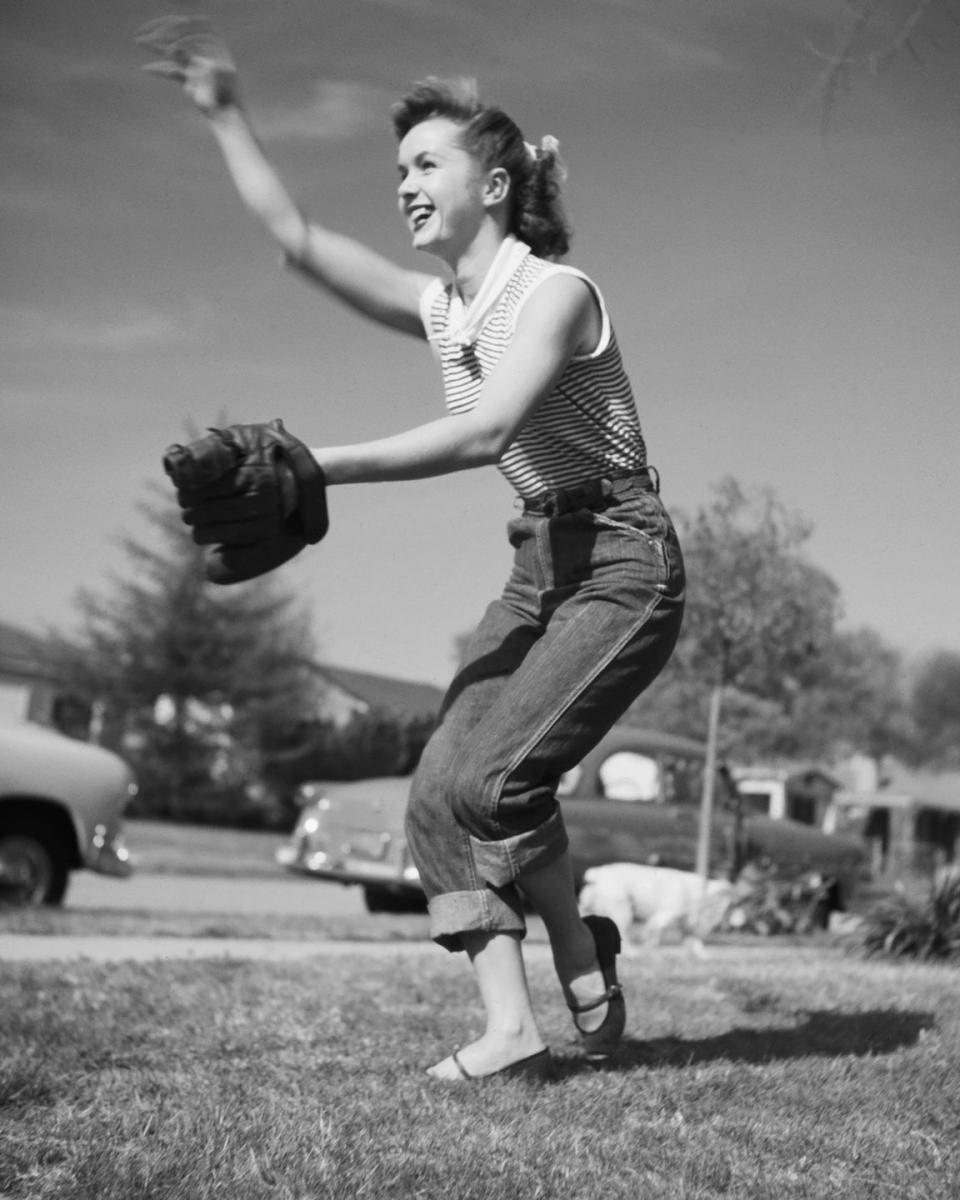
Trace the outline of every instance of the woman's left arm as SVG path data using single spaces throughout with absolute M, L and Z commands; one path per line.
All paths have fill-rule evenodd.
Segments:
M 572 355 L 592 349 L 599 337 L 600 317 L 597 303 L 588 284 L 574 275 L 558 274 L 544 281 L 527 300 L 518 316 L 515 337 L 484 385 L 474 409 L 466 413 L 449 415 L 399 434 L 353 445 L 312 449 L 330 484 L 373 482 L 425 478 L 496 463 L 558 381 Z

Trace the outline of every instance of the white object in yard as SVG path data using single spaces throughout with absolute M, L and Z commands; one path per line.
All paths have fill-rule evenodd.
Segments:
M 636 953 L 637 946 L 630 935 L 635 922 L 643 923 L 642 942 L 646 945 L 659 945 L 670 932 L 679 933 L 686 945 L 698 956 L 704 956 L 703 938 L 718 927 L 736 892 L 735 885 L 726 880 L 706 880 L 706 887 L 698 874 L 677 869 L 630 863 L 615 863 L 587 869 L 579 899 L 582 913 L 609 916 L 617 925 L 623 941 L 623 953 Z
M 603 794 L 607 799 L 633 802 L 640 801 L 648 802 L 658 800 L 660 793 L 660 772 L 658 763 L 652 758 L 632 751 L 619 751 L 605 760 L 599 772 Z

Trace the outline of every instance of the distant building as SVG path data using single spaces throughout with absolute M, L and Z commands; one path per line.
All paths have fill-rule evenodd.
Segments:
M 894 760 L 885 760 L 875 787 L 862 790 L 855 779 L 835 796 L 836 825 L 839 831 L 860 831 L 870 845 L 872 869 L 875 875 L 894 879 L 911 875 L 928 875 L 944 864 L 960 862 L 960 771 L 913 770 Z
M 438 714 L 444 693 L 443 689 L 427 683 L 412 681 L 321 663 L 309 663 L 309 670 L 316 677 L 319 707 L 315 717 L 343 727 L 354 715 L 378 712 L 401 721 L 432 720 Z M 65 701 L 60 680 L 45 638 L 8 623 L 0 621 L 0 716 L 33 720 L 43 724 L 58 724 L 59 712 Z
M 779 819 L 786 817 L 819 827 L 825 832 L 862 836 L 869 846 L 872 875 L 890 880 L 912 876 L 927 876 L 944 864 L 960 862 L 960 771 L 913 770 L 894 760 L 886 760 L 880 765 L 859 755 L 829 769 L 814 765 L 734 767 L 731 773 L 744 800 L 745 811 Z
M 325 685 L 320 702 L 319 717 L 338 726 L 346 725 L 353 716 L 374 712 L 380 712 L 403 721 L 430 720 L 437 716 L 444 694 L 443 689 L 430 684 L 399 679 L 322 663 L 314 663 L 311 668 Z
M 29 719 L 42 724 L 52 724 L 59 691 L 59 681 L 44 638 L 5 622 L 0 622 L 0 716 L 22 720 Z
M 831 806 L 835 795 L 842 786 L 842 781 L 826 769 L 816 764 L 796 765 L 788 766 L 753 766 L 732 768 L 731 773 L 745 802 L 745 811 L 778 819 L 786 818 L 823 828 L 828 824 Z
M 796 820 L 819 827 L 825 832 L 861 835 L 869 846 L 871 870 L 875 878 L 892 880 L 912 876 L 928 876 L 943 864 L 960 862 L 960 771 L 912 770 L 891 759 L 880 766 L 862 756 L 857 756 L 828 770 L 816 765 L 734 767 L 731 773 L 743 798 L 745 812 Z

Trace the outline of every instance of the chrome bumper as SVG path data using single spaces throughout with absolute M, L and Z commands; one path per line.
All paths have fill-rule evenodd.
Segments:
M 275 857 L 278 865 L 288 870 L 331 881 L 349 884 L 386 884 L 414 891 L 422 890 L 417 869 L 410 864 L 401 869 L 394 864 L 361 859 L 348 854 L 332 855 L 303 843 L 284 846 L 277 850 Z
M 94 829 L 93 836 L 86 857 L 86 867 L 98 873 L 115 877 L 128 877 L 132 872 L 132 865 L 129 851 L 121 830 L 109 831 L 104 825 L 97 825 Z

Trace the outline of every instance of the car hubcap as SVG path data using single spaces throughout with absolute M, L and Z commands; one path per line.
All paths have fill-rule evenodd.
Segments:
M 42 849 L 29 839 L 12 838 L 0 844 L 0 901 L 22 904 L 27 903 L 41 903 L 50 882 L 49 864 Z

